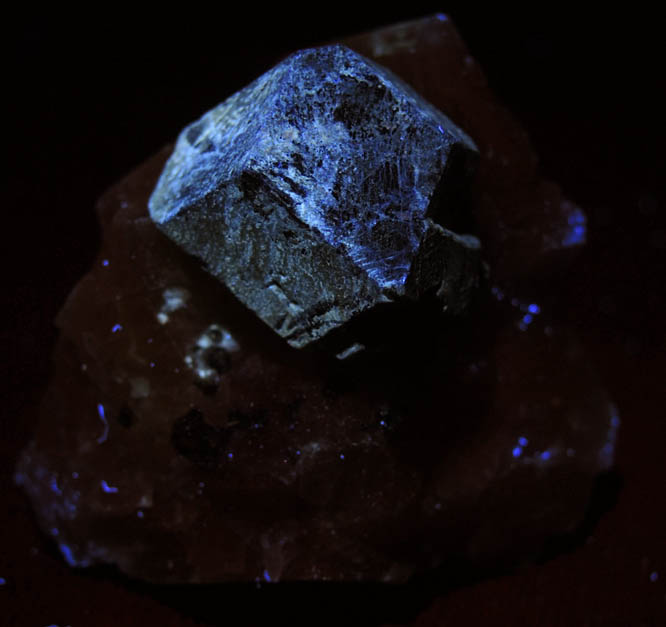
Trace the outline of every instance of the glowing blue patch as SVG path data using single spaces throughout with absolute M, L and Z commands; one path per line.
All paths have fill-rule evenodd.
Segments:
M 227 456 L 230 460 L 233 459 L 233 453 L 229 452 Z
M 7 582 L 5 578 L 0 577 L 0 586 L 3 585 L 5 585 Z
M 440 133 L 444 134 L 444 130 L 442 126 L 440 125 L 438 125 L 438 129 L 440 132 Z
M 107 266 L 109 265 L 109 261 L 108 259 L 104 259 L 102 262 L 102 265 L 106 267 Z
M 141 519 L 145 518 L 144 517 L 144 512 L 142 510 L 138 510 L 137 513 L 137 517 Z
M 270 575 L 267 570 L 264 570 L 263 573 L 263 577 L 265 581 L 270 582 L 271 582 L 271 578 Z
M 340 459 L 344 460 L 345 458 L 344 454 L 340 454 Z
M 77 566 L 78 564 L 74 557 L 71 549 L 68 545 L 64 544 L 60 544 L 59 549 L 67 563 L 71 566 Z
M 522 436 L 521 435 L 518 439 L 518 442 L 522 448 L 528 445 L 528 440 L 526 437 Z
M 584 243 L 586 239 L 586 218 L 583 212 L 576 208 L 568 217 L 568 223 L 571 228 L 564 237 L 562 241 L 563 246 L 574 246 Z
M 532 314 L 527 313 L 523 318 L 522 321 L 525 325 L 529 325 L 533 320 L 533 318 Z
M 567 220 L 568 224 L 572 226 L 579 225 L 586 225 L 586 218 L 584 214 L 578 208 L 569 215 Z
M 73 472 L 72 473 L 72 478 L 77 479 L 79 478 L 79 473 L 75 471 Z
M 442 22 L 444 22 L 448 21 L 448 16 L 442 13 L 438 13 L 437 15 L 436 13 L 436 19 Z
M 512 454 L 514 458 L 517 458 L 521 456 L 522 452 L 522 449 L 519 445 L 512 450 Z
M 123 328 L 121 324 L 117 323 L 111 328 L 111 332 L 114 333 L 118 332 L 119 331 Z
M 658 581 L 659 576 L 657 571 L 654 571 L 650 573 L 649 578 L 652 583 L 654 583 Z
M 529 304 L 528 309 L 529 313 L 534 314 L 539 314 L 541 310 L 540 309 L 539 305 L 535 303 L 531 303 L 533 304 Z
M 118 488 L 114 486 L 110 486 L 107 482 L 107 481 L 103 479 L 100 481 L 100 485 L 102 489 L 105 493 L 116 493 L 118 492 Z
M 62 495 L 62 490 L 59 488 L 56 477 L 52 477 L 50 484 L 51 491 L 58 495 Z
M 97 406 L 98 415 L 103 424 L 103 431 L 101 435 L 97 438 L 97 442 L 101 444 L 106 440 L 108 436 L 109 428 L 108 422 L 105 415 L 105 410 L 103 405 L 100 402 Z
M 548 451 L 543 451 L 540 456 L 542 460 L 546 461 L 551 458 L 551 453 Z

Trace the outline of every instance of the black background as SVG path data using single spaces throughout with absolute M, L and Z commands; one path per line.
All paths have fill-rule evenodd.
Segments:
M 588 543 L 544 565 L 449 592 L 429 606 L 416 624 L 658 625 L 666 621 L 665 475 L 662 448 L 666 438 L 664 401 L 666 367 L 664 263 L 666 256 L 664 78 L 664 38 L 655 15 L 632 13 L 632 7 L 586 15 L 561 9 L 519 14 L 449 2 L 448 12 L 502 101 L 525 125 L 541 158 L 541 170 L 589 213 L 589 244 L 568 275 L 560 315 L 577 328 L 623 416 L 617 464 L 623 481 L 616 506 L 601 522 Z M 44 625 L 181 624 L 181 614 L 118 583 L 72 575 L 40 541 L 26 504 L 10 480 L 16 452 L 30 437 L 30 409 L 46 379 L 55 331 L 52 322 L 67 293 L 91 263 L 98 243 L 98 229 L 92 207 L 102 191 L 175 137 L 183 126 L 264 71 L 283 53 L 435 11 L 435 7 L 413 6 L 368 13 L 337 5 L 312 5 L 307 11 L 249 8 L 242 17 L 182 6 L 179 13 L 148 19 L 110 7 L 107 14 L 35 14 L 5 21 L 3 43 L 5 188 L 2 207 L 5 322 L 2 326 L 5 393 L 1 429 L 0 487 L 6 499 L 0 557 L 0 625 L 5 614 L 11 624 Z M 97 613 L 105 599 L 113 609 L 104 620 Z

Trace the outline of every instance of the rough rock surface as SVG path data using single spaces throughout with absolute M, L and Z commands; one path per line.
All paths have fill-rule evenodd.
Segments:
M 480 180 L 473 206 L 494 276 L 492 289 L 455 325 L 426 333 L 421 322 L 388 329 L 397 341 L 383 354 L 365 353 L 357 362 L 338 364 L 290 347 L 240 305 L 233 295 L 155 228 L 146 204 L 171 150 L 162 151 L 103 196 L 98 207 L 105 242 L 94 266 L 73 291 L 57 320 L 60 330 L 55 375 L 44 401 L 42 420 L 31 445 L 23 454 L 16 477 L 31 499 L 41 525 L 71 565 L 113 563 L 132 576 L 159 582 L 203 582 L 271 580 L 405 581 L 412 573 L 461 561 L 475 568 L 534 555 L 552 535 L 572 530 L 581 520 L 596 477 L 612 464 L 619 417 L 571 331 L 550 316 L 548 299 L 557 299 L 556 283 L 545 282 L 542 273 L 556 274 L 584 239 L 584 214 L 536 175 L 534 154 L 517 124 L 499 107 L 450 22 L 434 18 L 375 32 L 348 44 L 387 63 L 407 81 L 428 86 L 430 99 L 456 121 L 469 115 L 481 153 Z
M 205 267 L 294 347 L 301 347 L 319 339 L 375 306 L 402 299 L 417 300 L 425 294 L 435 294 L 446 310 L 462 311 L 479 276 L 479 243 L 473 236 L 460 236 L 443 226 L 459 211 L 458 200 L 473 171 L 477 155 L 473 141 L 450 120 L 390 72 L 345 47 L 338 45 L 297 52 L 183 130 L 149 203 L 151 216 L 165 233 L 185 249 L 205 262 Z

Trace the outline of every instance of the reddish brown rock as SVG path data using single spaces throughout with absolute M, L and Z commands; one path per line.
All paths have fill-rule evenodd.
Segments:
M 71 564 L 113 563 L 132 576 L 159 582 L 200 582 L 270 580 L 404 581 L 412 574 L 458 558 L 480 566 L 535 554 L 549 537 L 572 530 L 580 522 L 596 476 L 611 465 L 618 418 L 574 337 L 513 284 L 548 267 L 552 273 L 570 244 L 584 235 L 583 214 L 561 199 L 558 189 L 536 177 L 535 159 L 524 134 L 492 98 L 484 79 L 449 22 L 433 18 L 351 40 L 353 46 L 401 74 L 473 136 L 483 153 L 473 208 L 494 277 L 502 279 L 478 301 L 467 319 L 431 338 L 421 319 L 379 329 L 392 341 L 345 365 L 287 347 L 155 228 L 147 213 L 147 200 L 170 150 L 165 149 L 104 195 L 98 207 L 105 240 L 93 269 L 74 289 L 58 318 L 61 335 L 56 352 L 56 372 L 44 402 L 41 424 L 19 465 L 17 479 L 29 494 L 41 523 Z

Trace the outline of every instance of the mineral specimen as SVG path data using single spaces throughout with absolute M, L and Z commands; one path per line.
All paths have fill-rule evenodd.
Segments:
M 550 536 L 570 531 L 580 522 L 597 475 L 612 465 L 619 417 L 572 332 L 550 315 L 548 302 L 532 296 L 545 283 L 541 271 L 560 272 L 568 252 L 584 240 L 584 214 L 534 173 L 535 158 L 520 128 L 493 99 L 479 70 L 450 23 L 435 17 L 382 30 L 352 41 L 349 45 L 381 60 L 428 93 L 437 106 L 456 120 L 471 124 L 482 156 L 472 206 L 493 271 L 493 285 L 460 321 L 424 332 L 421 322 L 392 328 L 387 352 L 368 352 L 344 366 L 315 352 L 294 350 L 248 312 L 235 296 L 155 227 L 146 206 L 171 150 L 162 151 L 105 194 L 98 205 L 104 240 L 97 263 L 71 293 L 57 320 L 61 333 L 56 352 L 56 372 L 44 401 L 43 417 L 32 443 L 22 455 L 16 476 L 34 505 L 40 523 L 72 566 L 112 563 L 134 577 L 160 582 L 318 580 L 403 582 L 414 573 L 462 561 L 475 569 L 536 554 Z
M 464 310 L 479 274 L 479 242 L 473 236 L 461 236 L 446 228 L 460 209 L 455 200 L 470 178 L 478 154 L 472 140 L 451 121 L 390 72 L 340 45 L 299 51 L 184 130 L 150 200 L 150 215 L 169 237 L 205 262 L 205 267 L 294 347 L 302 347 L 319 339 L 368 310 L 400 299 L 415 300 L 434 293 L 446 311 Z

